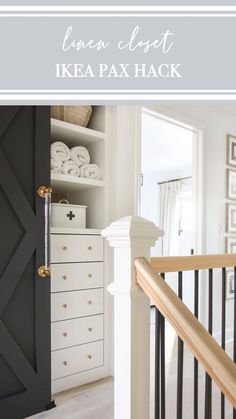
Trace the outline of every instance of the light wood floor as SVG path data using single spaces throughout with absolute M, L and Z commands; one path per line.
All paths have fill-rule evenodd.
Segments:
M 57 395 L 55 399 L 57 407 L 49 411 L 40 413 L 29 418 L 32 419 L 103 419 L 111 419 L 114 417 L 113 412 L 113 378 L 110 377 L 103 380 L 90 384 L 66 391 Z
M 92 384 L 79 387 L 75 389 L 66 391 L 57 395 L 55 399 L 57 407 L 49 411 L 40 413 L 31 417 L 33 419 L 113 419 L 113 379 L 110 377 Z M 166 342 L 166 419 L 176 419 L 176 391 L 177 351 L 177 341 L 167 324 L 167 336 L 169 336 L 169 342 Z M 183 419 L 193 419 L 193 358 L 190 352 L 185 348 L 184 355 L 184 381 L 183 404 Z M 153 401 L 154 387 L 154 318 L 152 312 L 151 319 L 151 401 L 150 399 L 151 412 L 150 419 L 154 419 L 154 399 Z M 199 367 L 199 419 L 204 419 L 204 403 L 205 381 L 205 372 Z M 219 390 L 213 384 L 213 394 L 212 419 L 220 419 L 220 405 L 221 395 Z M 233 418 L 232 411 L 232 407 L 226 402 L 226 419 Z M 226 351 L 231 352 L 231 344 Z

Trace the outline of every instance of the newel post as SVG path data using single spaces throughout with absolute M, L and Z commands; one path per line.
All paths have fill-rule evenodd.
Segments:
M 111 247 L 114 247 L 114 283 L 109 285 L 108 290 L 114 297 L 114 341 L 115 355 L 114 365 L 115 387 L 115 419 L 149 419 L 150 392 L 150 301 L 137 283 L 135 274 L 134 261 L 136 257 L 143 256 L 149 259 L 150 255 L 150 247 L 154 246 L 156 239 L 164 234 L 151 222 L 136 216 L 128 216 L 114 222 L 108 227 L 102 231 L 102 235 L 108 240 Z

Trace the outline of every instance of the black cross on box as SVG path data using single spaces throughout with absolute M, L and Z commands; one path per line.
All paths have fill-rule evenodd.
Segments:
M 70 220 L 70 221 L 74 220 L 72 219 L 75 218 L 75 214 L 72 213 L 74 212 L 70 211 L 67 215 L 67 216 Z

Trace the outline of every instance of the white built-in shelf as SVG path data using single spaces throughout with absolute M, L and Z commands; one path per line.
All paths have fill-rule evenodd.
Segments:
M 104 187 L 104 181 L 100 180 L 89 179 L 70 175 L 56 174 L 51 174 L 51 185 L 54 190 L 55 188 L 55 191 L 65 193 L 65 191 L 68 192 L 73 192 L 83 190 L 100 187 Z
M 51 227 L 50 232 L 51 230 L 51 234 L 60 234 L 67 235 L 67 234 L 71 235 L 75 234 L 76 235 L 99 235 L 101 234 L 101 230 L 99 229 L 81 228 L 73 228 L 75 227 L 70 228 L 62 227 Z
M 104 140 L 105 134 L 99 131 L 94 130 L 89 128 L 86 128 L 66 122 L 58 120 L 51 118 L 51 137 L 53 141 L 59 141 L 66 142 L 70 147 L 79 145 L 86 146 L 98 141 Z

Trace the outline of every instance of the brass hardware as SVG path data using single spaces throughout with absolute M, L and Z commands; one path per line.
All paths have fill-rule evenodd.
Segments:
M 67 246 L 63 246 L 62 249 L 66 251 L 67 250 Z
M 38 193 L 39 197 L 44 198 L 45 198 L 46 193 L 47 194 L 51 194 L 52 193 L 52 189 L 51 187 L 41 186 L 38 189 Z
M 67 366 L 67 362 L 65 361 L 63 361 L 63 365 Z
M 92 305 L 92 301 L 90 299 L 88 302 L 89 305 Z
M 88 274 L 88 277 L 91 278 L 92 278 L 92 274 Z
M 39 276 L 43 277 L 50 276 L 50 223 L 51 225 L 50 220 L 51 219 L 50 212 L 50 208 L 52 189 L 50 186 L 40 186 L 37 191 L 39 197 L 44 199 L 44 206 L 45 226 L 44 230 L 45 240 L 45 259 L 44 266 L 39 267 L 38 272 Z
M 89 354 L 88 357 L 90 359 L 92 359 L 92 355 Z
M 46 269 L 44 265 L 43 265 L 39 267 L 38 270 L 38 275 L 42 278 L 50 277 L 51 271 L 50 273 L 50 269 Z
M 63 279 L 66 280 L 67 278 L 67 276 L 65 275 L 63 275 Z
M 63 304 L 63 306 L 66 310 L 67 307 L 67 304 Z
M 67 333 L 65 331 L 63 334 L 64 337 L 67 337 Z
M 88 246 L 88 250 L 92 250 L 92 246 Z
M 92 328 L 90 326 L 88 329 L 89 332 L 92 332 Z

